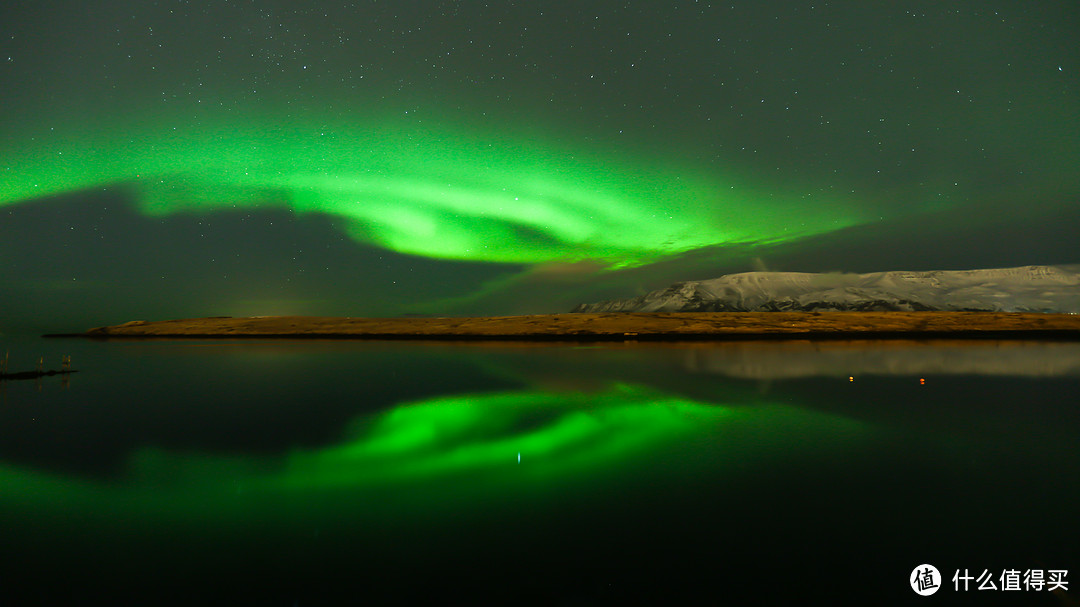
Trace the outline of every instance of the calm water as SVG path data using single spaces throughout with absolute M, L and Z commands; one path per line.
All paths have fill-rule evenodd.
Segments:
M 1005 570 L 1067 569 L 1070 584 L 1080 578 L 1080 451 L 1080 343 L 754 343 L 677 346 L 502 345 L 283 341 L 176 341 L 102 342 L 32 339 L 0 343 L 11 352 L 11 370 L 32 370 L 40 353 L 53 368 L 70 353 L 80 374 L 0 385 L 0 604 L 231 604 L 290 605 L 425 603 L 508 604 L 784 604 L 832 599 L 865 604 L 1069 604 L 1044 591 L 954 591 L 951 579 L 957 569 L 1000 576 Z M 919 598 L 907 584 L 912 568 L 931 563 L 945 575 L 944 588 L 931 598 Z

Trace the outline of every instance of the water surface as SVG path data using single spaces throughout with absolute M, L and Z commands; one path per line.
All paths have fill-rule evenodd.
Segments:
M 52 360 L 69 353 L 80 372 L 69 377 L 0 383 L 0 527 L 3 539 L 0 591 L 26 605 L 65 602 L 298 605 L 429 602 L 582 604 L 679 601 L 763 604 L 859 597 L 865 603 L 921 601 L 906 581 L 914 566 L 931 562 L 950 578 L 955 570 L 1077 569 L 1080 458 L 1074 444 L 1080 425 L 1080 344 L 1048 342 L 812 342 L 669 345 L 478 344 L 285 341 L 154 341 L 8 340 L 13 370 L 32 369 L 40 353 Z M 937 602 L 1060 604 L 1048 592 L 954 592 L 949 578 Z

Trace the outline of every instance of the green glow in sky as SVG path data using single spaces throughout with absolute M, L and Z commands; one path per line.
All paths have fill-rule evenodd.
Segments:
M 314 507 L 357 511 L 433 508 L 432 493 L 460 503 L 528 494 L 541 499 L 577 487 L 670 472 L 665 465 L 650 472 L 651 466 L 674 453 L 682 474 L 722 474 L 729 462 L 742 471 L 752 462 L 804 446 L 820 450 L 822 444 L 847 450 L 867 429 L 856 422 L 782 405 L 728 407 L 691 401 L 638 386 L 615 385 L 605 391 L 585 393 L 527 391 L 444 397 L 402 404 L 386 412 L 356 420 L 337 445 L 270 456 L 175 453 L 149 448 L 133 453 L 124 478 L 106 483 L 31 471 L 0 464 L 0 478 L 6 489 L 0 501 L 2 511 L 41 520 L 61 519 L 73 508 L 89 516 L 153 522 L 162 519 L 203 523 L 282 518 Z M 691 464 L 681 450 L 696 444 Z
M 103 127 L 110 136 L 42 137 L 20 149 L 0 150 L 0 206 L 120 184 L 132 192 L 140 209 L 150 215 L 278 206 L 300 213 L 320 213 L 343 219 L 342 226 L 352 238 L 400 252 L 442 259 L 518 263 L 593 260 L 612 267 L 636 265 L 705 246 L 749 242 L 775 243 L 845 227 L 863 221 L 854 204 L 804 200 L 770 186 L 749 187 L 729 176 L 708 175 L 699 168 L 656 167 L 656 158 L 601 157 L 523 136 L 484 136 L 474 132 L 385 126 L 370 130 L 321 124 L 259 127 L 256 122 L 240 128 L 180 129 L 125 137 Z

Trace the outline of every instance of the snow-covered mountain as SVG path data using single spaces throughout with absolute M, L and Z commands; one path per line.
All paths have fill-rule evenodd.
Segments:
M 1012 268 L 916 272 L 896 271 L 861 274 L 774 272 L 751 272 L 728 275 L 709 280 L 684 282 L 634 298 L 578 305 L 572 312 L 672 312 L 779 311 L 878 311 L 965 310 L 1019 312 L 1080 313 L 1080 265 L 1063 266 L 1027 266 Z

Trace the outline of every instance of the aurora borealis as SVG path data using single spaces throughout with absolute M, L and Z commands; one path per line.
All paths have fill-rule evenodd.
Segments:
M 611 265 L 634 265 L 701 247 L 725 243 L 777 241 L 841 227 L 860 219 L 854 207 L 837 216 L 739 192 L 720 192 L 718 185 L 685 174 L 649 175 L 646 169 L 614 165 L 537 148 L 537 144 L 450 136 L 428 131 L 356 132 L 347 128 L 298 133 L 270 127 L 250 133 L 235 131 L 190 137 L 140 135 L 143 146 L 128 144 L 104 149 L 64 149 L 43 166 L 17 167 L 12 174 L 26 176 L 28 181 L 8 184 L 4 202 L 13 203 L 29 198 L 64 194 L 106 184 L 128 184 L 141 211 L 149 215 L 179 212 L 209 213 L 222 208 L 253 208 L 281 205 L 297 213 L 322 213 L 346 219 L 348 233 L 361 242 L 370 242 L 394 251 L 442 259 L 519 263 L 572 262 L 588 259 Z M 788 226 L 782 217 L 798 213 L 804 220 L 797 226 Z
M 0 8 L 0 296 L 16 301 L 0 331 L 45 326 L 66 300 L 78 299 L 84 320 L 123 321 L 132 315 L 494 313 L 563 311 L 577 302 L 749 269 L 872 271 L 1077 262 L 1065 235 L 1080 223 L 1075 207 L 1080 190 L 1080 53 L 1071 38 L 1080 25 L 1077 7 L 1059 2 L 861 3 L 560 3 L 380 2 L 293 4 L 277 1 L 169 2 L 93 5 L 56 1 Z
M 40 337 L 135 321 L 220 316 L 453 316 L 566 312 L 582 302 L 631 297 L 679 282 L 750 270 L 857 273 L 1080 264 L 1080 3 L 1070 0 L 742 1 L 198 0 L 0 1 L 0 351 L 17 373 L 72 357 L 76 375 L 0 381 L 0 604 L 144 605 L 539 604 L 896 604 L 911 600 L 911 567 L 1071 570 L 1075 593 L 1079 462 L 1076 368 L 1046 345 L 988 341 L 957 356 L 945 344 L 837 344 L 449 343 L 330 340 L 95 340 Z M 1051 592 L 947 595 L 945 599 L 1054 602 Z

